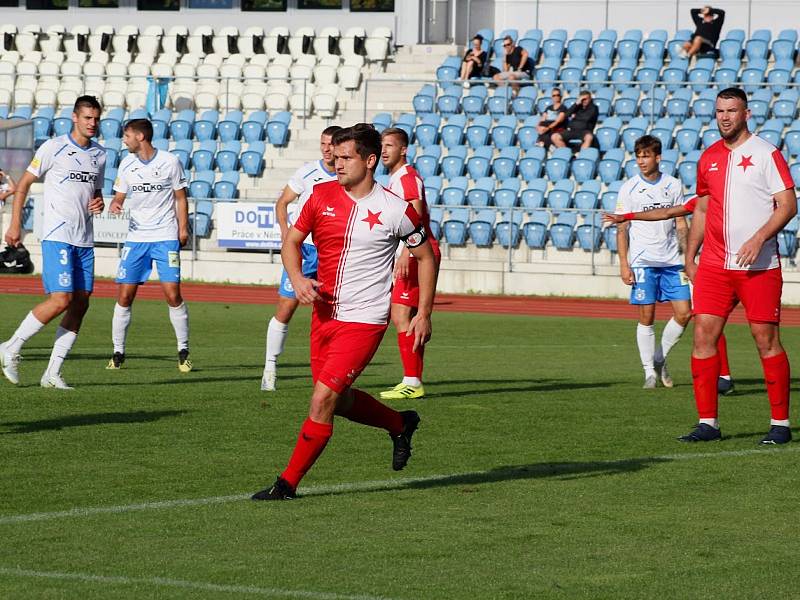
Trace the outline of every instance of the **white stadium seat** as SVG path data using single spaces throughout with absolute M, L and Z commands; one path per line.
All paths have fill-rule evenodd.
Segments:
M 45 76 L 51 76 L 58 77 L 60 74 L 60 65 L 54 62 L 44 61 L 38 65 L 38 72 L 40 77 Z
M 242 93 L 243 97 L 246 94 L 258 94 L 262 96 L 262 99 L 267 94 L 269 87 L 265 81 L 261 80 L 259 81 L 248 81 L 245 83 L 245 87 Z
M 0 61 L 0 76 L 9 76 L 13 77 L 16 73 L 16 65 L 5 61 Z
M 57 77 L 45 76 L 44 77 L 40 76 L 37 87 L 36 88 L 37 92 L 41 90 L 50 90 L 56 92 L 61 89 L 61 82 Z
M 337 79 L 337 70 L 341 61 L 340 57 L 335 55 L 328 55 L 322 57 L 317 65 L 313 68 L 314 80 L 317 85 L 323 85 L 335 83 Z
M 275 82 L 277 83 L 268 82 L 268 90 L 265 99 L 266 109 L 271 112 L 287 110 L 289 105 L 289 96 L 292 92 L 292 86 L 285 82 Z
M 222 66 L 219 70 L 220 77 L 223 79 L 240 79 L 242 76 L 242 67 L 239 65 L 226 63 L 222 65 Z
M 194 65 L 195 67 L 203 63 L 203 56 L 199 54 L 193 53 L 188 53 L 181 56 L 180 61 L 181 63 Z M 162 61 L 163 54 L 159 59 L 159 61 Z
M 88 41 L 90 53 L 94 54 L 102 52 L 109 53 L 112 49 L 112 42 L 114 34 L 114 28 L 110 25 L 101 25 L 94 28 L 89 36 Z
M 201 63 L 203 64 L 216 66 L 217 68 L 221 67 L 224 61 L 224 57 L 214 54 L 206 55 Z
M 64 52 L 60 51 L 52 51 L 43 53 L 43 61 L 45 61 L 58 64 L 59 65 L 65 61 L 66 57 Z
M 127 65 L 133 62 L 133 56 L 131 53 L 123 52 L 115 52 L 111 58 L 111 62 L 120 64 Z
M 104 65 L 110 62 L 110 56 L 108 53 L 100 51 L 102 52 L 93 52 L 89 54 L 88 59 L 89 61 L 94 62 L 100 63 Z
M 0 105 L 5 105 L 7 106 L 11 104 L 12 96 L 11 92 L 7 89 L 3 88 L 0 88 Z
M 392 31 L 387 27 L 376 27 L 365 41 L 365 48 L 368 60 L 378 62 L 386 60 L 389 50 L 389 46 L 392 35 Z
M 224 59 L 223 64 L 239 65 L 237 66 L 243 67 L 247 62 L 246 57 L 241 54 L 234 54 Z
M 37 107 L 46 106 L 51 106 L 55 107 L 57 104 L 57 91 L 52 89 L 38 89 L 35 94 L 35 102 Z M 1 99 L 0 104 L 2 104 Z
M 38 72 L 38 68 L 36 64 L 30 62 L 26 61 L 20 61 L 16 66 L 16 71 L 17 75 L 29 75 L 36 76 Z
M 287 27 L 279 26 L 277 27 L 273 27 L 264 39 L 264 52 L 272 59 L 279 55 L 279 45 L 282 39 L 288 40 L 290 34 Z
M 97 97 L 98 98 L 102 97 L 105 90 L 105 83 L 103 79 L 91 79 L 87 78 L 84 83 L 84 90 L 85 94 Z
M 189 53 L 196 54 L 202 56 L 213 53 L 212 51 L 206 52 L 206 45 L 212 43 L 214 34 L 213 29 L 209 26 L 200 26 L 195 28 L 187 40 L 187 49 Z M 208 50 L 212 50 L 214 48 L 208 48 Z
M 242 75 L 245 80 L 264 80 L 266 77 L 266 71 L 265 66 L 259 65 L 247 64 L 242 70 Z
M 289 68 L 284 65 L 272 64 L 267 67 L 266 72 L 266 77 L 271 80 L 273 79 L 278 80 L 284 80 L 288 79 L 289 75 Z
M 248 64 L 251 65 L 263 66 L 266 69 L 270 61 L 269 57 L 265 54 L 257 54 L 251 58 Z
M 219 110 L 239 110 L 241 107 L 241 98 L 239 94 L 234 92 L 230 92 L 226 93 L 221 93 L 218 97 Z
M 126 104 L 125 94 L 121 92 L 113 90 L 106 90 L 102 97 L 102 104 L 105 109 L 115 108 L 117 107 L 124 108 Z
M 359 55 L 356 51 L 356 39 L 366 39 L 366 30 L 362 27 L 350 27 L 340 39 L 339 44 L 341 55 L 346 58 L 350 56 L 355 56 Z
M 264 27 L 254 26 L 246 29 L 242 35 L 240 35 L 238 42 L 238 49 L 241 54 L 248 58 L 259 56 L 256 51 L 256 48 L 263 49 L 263 42 L 265 35 Z
M 106 71 L 106 65 L 104 64 L 89 61 L 83 65 L 83 74 L 87 76 L 101 77 L 105 75 Z
M 289 39 L 288 44 L 289 51 L 292 57 L 296 59 L 305 54 L 304 49 L 307 48 L 309 52 L 313 51 L 313 41 L 315 34 L 314 27 L 301 27 L 294 31 Z
M 183 26 L 174 26 L 169 29 L 166 35 L 162 37 L 161 44 L 164 52 L 167 52 L 173 54 L 181 54 L 183 48 L 179 48 L 178 38 L 188 38 L 189 33 L 187 27 Z
M 293 80 L 298 79 L 303 79 L 311 81 L 313 76 L 313 72 L 312 67 L 306 64 L 299 63 L 292 66 L 290 70 L 290 76 Z
M 35 97 L 34 90 L 26 88 L 21 88 L 17 87 L 13 93 L 13 100 L 15 107 L 22 106 L 33 106 Z
M 350 90 L 354 90 L 359 88 L 361 80 L 362 69 L 364 62 L 363 56 L 356 56 L 346 57 L 343 65 L 339 67 L 338 74 L 339 84 L 345 89 Z
M 171 65 L 158 62 L 158 63 L 153 64 L 150 70 L 151 74 L 156 77 L 165 78 L 172 77 L 173 73 L 173 70 Z
M 128 73 L 128 66 L 129 65 L 115 62 L 112 62 L 105 65 L 105 72 L 107 76 L 112 77 L 125 77 Z
M 233 26 L 224 27 L 217 31 L 212 40 L 214 54 L 219 54 L 226 57 L 232 54 L 238 54 L 239 29 Z
M 200 65 L 196 67 L 196 74 L 198 79 L 209 78 L 213 78 L 215 79 L 219 77 L 219 68 L 214 65 L 205 63 Z
M 78 93 L 82 93 L 83 89 L 83 80 L 81 77 L 71 76 L 62 77 L 59 88 L 59 91 L 72 91 Z
M 83 46 L 81 42 L 85 40 L 88 44 L 88 37 L 90 33 L 89 28 L 84 25 L 74 26 L 64 37 L 63 44 L 67 55 L 88 52 L 88 46 Z
M 219 95 L 220 91 L 220 82 L 217 80 L 201 80 L 198 84 L 196 89 L 197 93 L 202 92 L 213 94 L 215 97 Z
M 253 93 L 244 93 L 241 98 L 241 105 L 243 110 L 248 111 L 263 110 L 265 105 L 264 96 L 263 94 Z
M 27 54 L 37 50 L 38 44 L 39 33 L 37 32 L 23 30 L 16 35 L 15 39 L 17 52 L 18 51 L 22 56 L 27 58 Z
M 139 35 L 139 28 L 134 25 L 125 25 L 112 37 L 112 46 L 114 54 L 121 53 L 132 53 L 135 48 L 136 42 Z
M 7 62 L 13 64 L 17 64 L 21 59 L 20 55 L 18 51 L 14 50 L 15 51 L 7 51 L 2 54 L 2 61 Z
M 134 110 L 140 108 L 144 108 L 146 101 L 146 93 L 138 92 L 128 92 L 126 95 L 126 104 L 128 110 Z
M 315 56 L 322 57 L 332 55 L 330 50 L 332 46 L 335 48 L 341 35 L 340 31 L 338 27 L 327 27 L 322 29 L 320 33 L 315 37 L 313 45 Z
M 80 94 L 80 93 L 73 90 L 65 89 L 62 88 L 57 94 L 57 109 L 59 110 L 66 107 L 72 107 Z
M 332 118 L 335 116 L 337 107 L 337 98 L 339 90 L 339 86 L 335 84 L 330 84 L 318 87 L 313 98 L 313 105 L 317 115 L 324 118 Z
M 46 32 L 40 36 L 39 43 L 41 49 L 44 54 L 50 54 L 61 50 L 63 37 L 65 32 L 65 27 L 62 25 L 54 25 L 47 28 Z
M 189 64 L 179 63 L 173 67 L 173 74 L 176 78 L 183 79 L 193 79 L 196 74 L 196 70 L 194 65 Z
M 157 55 L 163 35 L 163 28 L 160 26 L 148 26 L 137 38 L 137 46 L 139 53 L 153 57 Z
M 196 97 L 195 92 L 178 89 L 174 89 L 170 91 L 169 97 L 173 111 L 177 111 L 189 109 L 190 110 L 196 110 Z
M 217 95 L 205 92 L 198 92 L 195 97 L 195 109 L 199 111 L 206 110 L 217 110 Z

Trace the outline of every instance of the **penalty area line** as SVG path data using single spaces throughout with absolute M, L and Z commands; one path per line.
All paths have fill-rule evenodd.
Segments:
M 219 504 L 248 500 L 251 494 L 237 494 L 198 498 L 187 498 L 101 507 L 78 507 L 61 511 L 28 513 L 4 516 L 0 517 L 0 525 L 53 520 L 100 515 Z M 302 497 L 308 497 L 350 492 L 387 491 L 401 489 L 414 484 L 432 483 L 466 477 L 479 477 L 496 473 L 496 469 L 460 472 L 424 476 L 301 487 L 299 491 Z M 650 461 L 661 461 L 666 462 L 763 455 L 777 456 L 782 454 L 800 452 L 800 447 L 779 449 L 762 447 L 758 448 L 702 453 L 679 453 L 598 461 L 577 461 L 581 463 L 591 463 L 598 466 L 613 466 Z
M 158 577 L 146 578 L 119 576 L 109 576 L 81 573 L 52 572 L 0 567 L 0 574 L 15 577 L 34 579 L 47 579 L 65 581 L 74 581 L 110 585 L 131 585 L 188 589 L 197 591 L 255 595 L 274 598 L 297 598 L 309 600 L 392 600 L 385 597 L 366 595 L 357 595 L 323 592 L 269 588 L 254 586 L 218 584 Z

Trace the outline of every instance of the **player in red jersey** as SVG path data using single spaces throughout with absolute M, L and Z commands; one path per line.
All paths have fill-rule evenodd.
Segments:
M 761 360 L 771 409 L 771 427 L 761 444 L 782 444 L 790 441 L 789 412 L 790 371 L 788 358 L 780 341 L 779 330 L 782 281 L 776 236 L 797 213 L 797 202 L 789 169 L 779 150 L 747 129 L 750 113 L 744 91 L 729 87 L 718 94 L 716 102 L 716 119 L 722 139 L 705 150 L 698 163 L 697 188 L 698 198 L 690 231 L 686 255 L 686 273 L 694 282 L 694 309 L 695 319 L 692 372 L 699 421 L 695 429 L 678 439 L 686 442 L 719 441 L 717 382 L 720 370 L 720 361 L 716 346 L 727 318 L 738 300 L 743 304 Z M 698 267 L 695 260 L 702 243 L 703 250 Z
M 415 348 L 409 329 L 411 319 L 415 316 L 419 300 L 418 263 L 405 246 L 396 261 L 394 271 L 394 285 L 392 293 L 391 319 L 397 331 L 397 341 L 404 373 L 403 379 L 395 388 L 380 393 L 381 399 L 389 400 L 415 399 L 424 397 L 425 392 L 422 382 L 422 377 L 424 362 L 424 344 Z M 409 141 L 407 133 L 400 128 L 390 128 L 383 131 L 381 136 L 382 144 L 381 161 L 390 173 L 388 189 L 411 204 L 421 217 L 435 256 L 438 268 L 441 256 L 438 244 L 430 229 L 430 218 L 426 202 L 423 182 L 415 168 L 406 162 L 406 153 Z
M 603 213 L 603 222 L 619 224 L 624 222 L 637 220 L 646 221 L 660 221 L 678 217 L 688 216 L 694 212 L 698 197 L 694 196 L 682 205 L 645 211 L 621 214 Z M 717 386 L 718 394 L 728 395 L 734 392 L 734 385 L 730 373 L 727 350 L 727 343 L 725 335 L 721 333 L 717 343 L 717 348 L 720 359 L 720 375 Z
M 431 316 L 436 278 L 436 261 L 419 216 L 412 206 L 374 182 L 374 172 L 381 150 L 380 135 L 371 125 L 360 124 L 336 132 L 333 137 L 335 164 L 338 181 L 319 184 L 314 189 L 282 245 L 282 258 L 299 302 L 314 305 L 311 332 L 311 367 L 314 386 L 308 417 L 304 423 L 288 465 L 273 485 L 253 495 L 253 500 L 281 500 L 293 498 L 298 484 L 322 452 L 332 435 L 334 414 L 356 422 L 387 430 L 393 442 L 393 470 L 402 470 L 411 455 L 411 438 L 421 419 L 415 411 L 398 412 L 384 405 L 367 393 L 351 387 L 376 351 L 387 328 L 390 309 L 393 265 L 399 243 L 404 242 L 418 260 L 419 308 L 409 327 L 415 348 L 426 343 L 431 335 Z M 301 268 L 301 245 L 309 234 L 313 235 L 319 258 L 317 279 L 305 278 Z

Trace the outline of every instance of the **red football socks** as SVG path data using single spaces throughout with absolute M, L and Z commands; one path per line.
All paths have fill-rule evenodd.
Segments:
M 718 339 L 717 345 L 717 349 L 720 360 L 720 376 L 730 377 L 730 369 L 728 361 L 727 346 L 725 334 L 721 334 Z
M 700 419 L 716 419 L 718 415 L 717 383 L 720 373 L 720 359 L 718 354 L 708 358 L 702 359 L 691 356 L 691 371 L 693 379 L 694 394 L 698 413 Z
M 332 435 L 334 425 L 314 422 L 308 417 L 301 428 L 298 440 L 287 467 L 281 475 L 295 490 L 303 477 L 313 465 L 324 449 Z
M 781 354 L 766 358 L 761 359 L 766 384 L 767 392 L 771 408 L 771 416 L 773 420 L 789 420 L 790 376 L 790 366 L 786 353 L 782 352 Z
M 403 429 L 403 421 L 400 413 L 383 404 L 366 392 L 353 388 L 352 393 L 354 398 L 353 403 L 350 409 L 346 414 L 342 415 L 349 420 L 370 426 L 387 430 L 392 435 L 399 435 Z
M 397 334 L 398 338 L 398 345 L 405 376 L 421 379 L 423 370 L 424 345 L 420 345 L 415 352 L 413 349 L 415 336 L 406 334 L 406 332 L 401 332 Z

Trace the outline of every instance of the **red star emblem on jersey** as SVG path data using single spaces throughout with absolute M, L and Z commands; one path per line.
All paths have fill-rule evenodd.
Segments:
M 748 156 L 743 155 L 741 161 L 737 166 L 739 166 L 743 168 L 743 172 L 745 172 L 748 167 L 754 166 L 754 165 L 751 160 L 752 159 L 752 155 Z
M 368 209 L 368 216 L 361 221 L 368 223 L 370 227 L 371 231 L 375 225 L 382 225 L 382 221 L 379 219 L 381 212 L 374 213 Z

